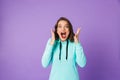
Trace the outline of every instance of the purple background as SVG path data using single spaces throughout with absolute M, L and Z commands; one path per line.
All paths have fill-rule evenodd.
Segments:
M 68 18 L 70 20 L 74 27 L 74 31 L 76 31 L 78 27 L 82 27 L 82 30 L 80 35 L 80 39 L 84 49 L 87 59 L 87 63 L 86 67 L 82 69 L 79 66 L 79 73 L 81 80 L 120 80 L 120 35 L 119 37 L 120 31 L 120 0 L 65 0 L 31 0 L 0 0 L 0 80 L 48 80 L 48 78 L 51 66 L 47 67 L 49 68 L 44 69 L 41 64 L 41 59 L 46 43 L 48 39 L 51 35 L 50 33 L 50 29 L 53 28 L 56 21 L 59 17 L 64 16 Z

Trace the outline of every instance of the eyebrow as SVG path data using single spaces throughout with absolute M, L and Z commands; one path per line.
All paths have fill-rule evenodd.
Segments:
M 65 26 L 69 26 L 69 24 L 65 24 Z M 62 24 L 57 24 L 60 25 Z

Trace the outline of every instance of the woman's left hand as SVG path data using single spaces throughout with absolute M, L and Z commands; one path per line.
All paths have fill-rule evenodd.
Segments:
M 77 43 L 79 42 L 79 34 L 81 30 L 81 28 L 78 28 L 77 31 L 74 36 L 74 42 Z

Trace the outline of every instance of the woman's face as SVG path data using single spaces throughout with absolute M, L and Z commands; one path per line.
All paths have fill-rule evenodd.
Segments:
M 57 29 L 57 33 L 61 41 L 65 41 L 68 37 L 70 32 L 69 29 L 69 23 L 68 25 L 67 21 L 63 20 L 60 20 L 58 23 Z

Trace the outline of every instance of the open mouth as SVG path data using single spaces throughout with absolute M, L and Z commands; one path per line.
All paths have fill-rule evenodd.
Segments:
M 62 38 L 66 38 L 66 32 L 61 32 L 61 36 Z

